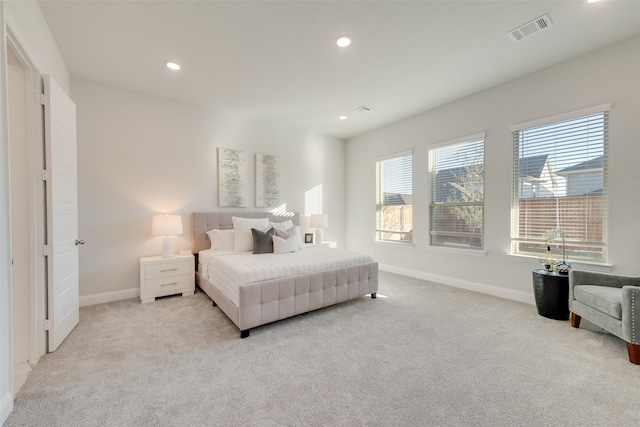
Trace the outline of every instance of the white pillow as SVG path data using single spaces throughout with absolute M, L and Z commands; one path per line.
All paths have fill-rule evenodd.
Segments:
M 234 251 L 235 243 L 235 233 L 233 229 L 226 230 L 216 229 L 207 231 L 207 234 L 211 242 L 211 249 L 218 251 Z
M 276 235 L 284 239 L 285 239 L 294 234 L 297 238 L 298 249 L 303 249 L 304 245 L 302 238 L 301 231 L 301 227 L 293 225 L 292 221 L 288 220 L 281 223 L 275 223 L 271 222 L 268 224 L 276 230 Z
M 235 232 L 234 241 L 234 251 L 238 252 L 253 251 L 253 236 L 251 231 L 251 227 L 263 232 L 267 231 L 269 227 L 269 222 L 268 218 L 248 218 L 232 217 L 233 228 Z
M 292 235 L 286 239 L 277 236 L 273 236 L 273 244 L 274 254 L 279 254 L 296 252 L 299 250 L 297 241 L 297 237 L 294 235 Z
M 275 232 L 280 231 L 284 233 L 287 233 L 294 225 L 292 221 L 290 220 L 285 220 L 287 221 L 279 222 L 269 222 L 269 226 L 274 228 L 277 231 Z

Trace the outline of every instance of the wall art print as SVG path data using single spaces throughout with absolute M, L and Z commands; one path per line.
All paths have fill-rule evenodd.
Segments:
M 256 154 L 256 207 L 276 207 L 280 205 L 280 182 L 279 159 L 277 156 L 264 154 Z
M 247 180 L 248 182 L 248 155 L 246 152 L 232 149 L 218 148 L 218 165 L 219 207 L 247 207 L 248 193 Z

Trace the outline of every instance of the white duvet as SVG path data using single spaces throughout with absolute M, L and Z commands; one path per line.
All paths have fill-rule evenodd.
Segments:
M 323 246 L 305 247 L 305 248 L 297 252 L 284 254 L 258 254 L 205 250 L 199 252 L 199 270 L 202 277 L 211 283 L 237 306 L 239 301 L 239 285 L 296 275 L 328 270 L 374 262 L 371 257 L 360 253 Z

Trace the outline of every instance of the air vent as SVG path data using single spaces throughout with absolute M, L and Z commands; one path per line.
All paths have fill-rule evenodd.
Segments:
M 538 32 L 547 29 L 553 25 L 550 19 L 547 15 L 544 15 L 531 21 L 515 29 L 508 32 L 511 39 L 515 42 L 517 42 Z
M 361 114 L 370 112 L 371 110 L 372 109 L 364 105 L 352 110 L 352 112 Z

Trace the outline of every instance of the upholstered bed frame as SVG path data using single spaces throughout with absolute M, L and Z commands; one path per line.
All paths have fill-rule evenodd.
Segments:
M 242 339 L 249 336 L 250 329 L 265 324 L 370 294 L 375 299 L 378 286 L 378 263 L 373 262 L 365 264 L 332 270 L 275 279 L 241 285 L 239 293 L 239 302 L 237 306 L 200 275 L 199 268 L 196 272 L 196 283 L 213 301 L 214 306 L 219 306 L 222 310 L 240 330 Z M 193 213 L 193 254 L 211 247 L 206 231 L 213 229 L 232 229 L 232 216 L 248 218 L 268 218 L 273 222 L 282 222 L 290 219 L 295 225 L 299 225 L 299 214 L 295 213 L 290 216 L 280 216 L 267 212 L 218 212 L 214 213 Z

